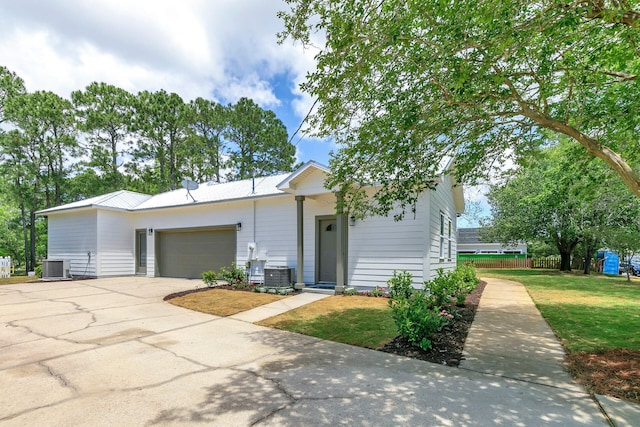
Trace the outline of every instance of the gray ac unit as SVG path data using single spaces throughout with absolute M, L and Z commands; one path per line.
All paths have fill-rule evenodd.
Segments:
M 70 277 L 70 260 L 58 259 L 48 259 L 43 261 L 42 266 L 42 279 L 65 279 Z
M 287 267 L 269 267 L 264 269 L 264 283 L 265 287 L 287 287 L 291 285 L 294 281 L 294 269 Z

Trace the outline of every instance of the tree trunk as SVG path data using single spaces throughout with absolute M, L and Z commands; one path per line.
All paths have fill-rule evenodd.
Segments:
M 587 253 L 585 256 L 584 274 L 587 275 L 589 275 L 591 270 L 591 265 L 592 257 L 591 253 Z
M 29 256 L 30 260 L 30 267 L 28 271 L 34 271 L 36 264 L 36 220 L 35 211 L 31 210 L 30 213 L 30 252 Z
M 25 207 L 23 202 L 20 204 L 23 234 L 24 252 L 25 270 L 28 274 L 29 268 L 28 269 L 29 262 L 29 247 L 27 231 L 27 220 Z
M 560 271 L 566 271 L 570 272 L 571 270 L 571 251 L 565 251 L 560 251 L 561 261 L 560 267 Z

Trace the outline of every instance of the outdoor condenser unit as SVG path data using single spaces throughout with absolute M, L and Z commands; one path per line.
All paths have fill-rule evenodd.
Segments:
M 56 259 L 47 259 L 42 262 L 42 279 L 64 279 L 70 277 L 70 260 Z
M 266 287 L 285 287 L 289 286 L 293 283 L 294 279 L 294 269 L 287 267 L 270 267 L 264 269 L 264 283 Z

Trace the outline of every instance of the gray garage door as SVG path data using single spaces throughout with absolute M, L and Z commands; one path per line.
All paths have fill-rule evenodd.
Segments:
M 200 278 L 203 271 L 218 270 L 224 266 L 228 266 L 235 261 L 236 247 L 236 228 L 212 229 L 178 230 L 158 232 L 159 242 L 157 248 L 159 252 L 158 260 L 159 276 L 164 277 Z

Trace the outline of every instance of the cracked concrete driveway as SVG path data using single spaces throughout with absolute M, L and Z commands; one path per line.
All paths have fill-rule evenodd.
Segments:
M 0 422 L 3 426 L 200 425 L 246 426 L 251 425 L 394 425 L 548 425 L 569 426 L 606 425 L 594 403 L 582 393 L 437 365 L 271 329 L 228 318 L 215 317 L 179 308 L 162 301 L 163 295 L 194 287 L 196 282 L 171 279 L 121 278 L 83 281 L 0 286 Z

